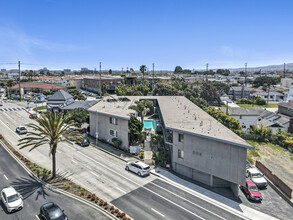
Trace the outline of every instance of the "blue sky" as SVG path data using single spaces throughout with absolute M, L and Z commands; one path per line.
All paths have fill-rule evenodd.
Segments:
M 293 61 L 293 15 L 292 11 L 293 1 L 277 0 L 273 1 L 267 0 L 176 0 L 41 0 L 30 0 L 22 1 L 10 0 L 0 0 L 0 68 L 14 69 L 18 66 L 4 63 L 24 62 L 23 68 L 36 69 L 47 67 L 51 69 L 62 69 L 66 68 L 77 69 L 84 67 L 91 69 L 98 67 L 98 62 L 102 61 L 102 69 L 118 69 L 130 67 L 138 69 L 140 65 L 144 64 L 151 68 L 152 63 L 155 63 L 156 69 L 173 70 L 176 65 L 191 69 L 204 69 L 207 62 L 211 68 L 242 67 L 246 61 L 249 66 L 257 66 L 273 64 L 289 63 Z

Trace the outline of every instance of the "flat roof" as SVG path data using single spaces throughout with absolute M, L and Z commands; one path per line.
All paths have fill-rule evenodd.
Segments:
M 98 112 L 102 114 L 111 115 L 125 119 L 130 119 L 130 114 L 136 112 L 128 107 L 134 105 L 136 100 L 147 99 L 156 99 L 160 108 L 165 126 L 166 128 L 189 134 L 211 139 L 230 144 L 247 148 L 254 148 L 240 137 L 193 103 L 183 96 L 108 96 L 88 110 L 91 112 Z M 129 101 L 116 101 L 110 102 L 108 101 L 121 98 L 126 97 Z

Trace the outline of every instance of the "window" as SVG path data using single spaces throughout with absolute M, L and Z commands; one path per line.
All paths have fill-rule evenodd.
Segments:
M 110 125 L 111 124 L 118 125 L 118 119 L 116 118 L 110 117 L 109 120 Z
M 114 137 L 118 137 L 118 132 L 114 130 L 110 130 L 110 135 Z
M 184 157 L 184 151 L 179 149 L 178 150 L 178 158 L 179 158 L 183 159 Z
M 239 119 L 242 119 L 242 116 L 239 116 Z
M 184 135 L 182 134 L 178 134 L 178 141 L 180 142 L 184 142 Z

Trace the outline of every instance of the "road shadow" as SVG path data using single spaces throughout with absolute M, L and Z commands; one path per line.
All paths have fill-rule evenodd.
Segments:
M 35 200 L 37 200 L 40 198 L 38 197 L 43 197 L 45 200 L 47 196 L 51 196 L 46 192 L 51 189 L 49 189 L 45 188 L 43 184 L 39 182 L 31 176 L 29 175 L 28 177 L 24 177 L 16 178 L 11 184 L 16 190 L 17 191 L 22 195 L 24 200 L 33 195 L 36 191 L 37 193 Z

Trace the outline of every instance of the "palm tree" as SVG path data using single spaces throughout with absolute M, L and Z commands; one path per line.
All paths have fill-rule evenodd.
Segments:
M 14 80 L 11 79 L 7 81 L 6 84 L 6 85 L 8 88 L 9 97 L 11 97 L 10 88 L 16 84 Z
M 68 129 L 76 124 L 71 121 L 66 124 L 67 116 L 64 116 L 63 113 L 50 112 L 48 113 L 42 113 L 38 119 L 36 118 L 37 124 L 29 123 L 31 124 L 26 125 L 33 130 L 27 132 L 27 137 L 20 139 L 19 142 L 20 149 L 25 148 L 31 146 L 32 148 L 28 151 L 31 151 L 38 147 L 39 147 L 45 144 L 49 144 L 49 156 L 52 155 L 52 180 L 56 175 L 56 154 L 58 143 L 63 142 L 67 143 L 72 144 L 72 141 L 77 140 L 82 140 L 82 135 L 75 129 Z
M 140 68 L 140 70 L 143 76 L 143 96 L 144 94 L 144 88 L 145 84 L 144 79 L 144 74 L 146 70 L 146 66 L 145 65 L 141 65 Z
M 153 106 L 153 102 L 149 100 L 142 100 L 140 101 L 135 101 L 135 104 L 137 105 L 133 105 L 129 106 L 129 109 L 135 110 L 141 118 L 141 122 L 143 123 L 143 119 Z

